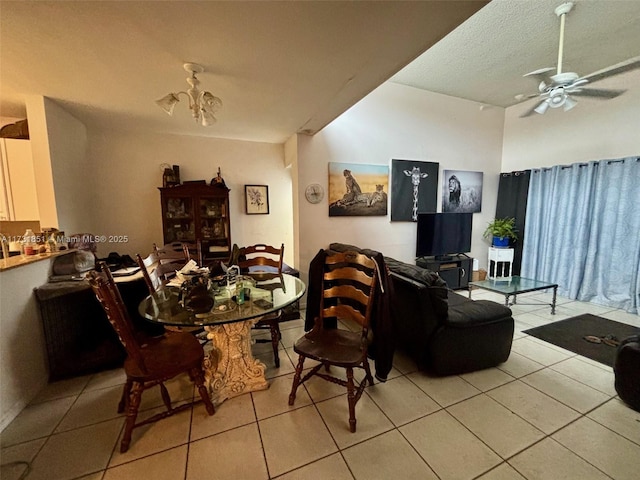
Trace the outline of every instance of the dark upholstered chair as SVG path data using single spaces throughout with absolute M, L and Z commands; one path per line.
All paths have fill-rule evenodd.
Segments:
M 204 383 L 203 363 L 204 351 L 197 339 L 189 333 L 171 333 L 160 337 L 144 338 L 135 331 L 113 278 L 105 263 L 101 262 L 102 275 L 94 271 L 89 273 L 89 281 L 109 320 L 126 350 L 127 354 L 124 364 L 126 379 L 121 400 L 118 406 L 118 413 L 126 412 L 125 428 L 119 451 L 126 452 L 130 446 L 132 432 L 134 428 L 162 419 L 193 406 L 196 401 L 174 406 L 163 382 L 186 372 L 194 382 L 209 415 L 213 415 L 215 411 Z M 166 410 L 140 422 L 136 423 L 142 392 L 157 385 L 159 385 Z
M 433 271 L 385 257 L 387 265 L 391 272 L 394 288 L 393 308 L 395 316 L 395 332 L 398 347 L 406 351 L 417 363 L 420 368 L 437 375 L 449 375 L 465 373 L 492 367 L 506 361 L 510 354 L 514 330 L 514 321 L 510 309 L 498 303 L 486 300 L 472 300 L 448 289 L 446 283 Z
M 634 335 L 623 340 L 618 347 L 614 364 L 615 384 L 615 388 L 620 398 L 628 405 L 635 410 L 640 412 L 640 335 Z
M 313 329 L 295 342 L 294 350 L 299 356 L 288 404 L 293 406 L 298 386 L 314 376 L 346 387 L 349 409 L 349 423 L 351 433 L 356 431 L 355 407 L 367 383 L 373 386 L 373 380 L 367 358 L 369 324 L 371 315 L 377 276 L 375 262 L 364 255 L 354 252 L 344 252 L 326 257 L 322 285 L 322 293 L 320 314 L 316 319 Z M 324 319 L 334 318 L 352 323 L 357 322 L 361 327 L 359 331 L 352 331 L 339 328 L 324 329 Z M 346 368 L 346 381 L 329 373 L 331 366 Z M 320 363 L 302 377 L 305 358 L 312 359 Z M 366 376 L 357 386 L 354 382 L 354 368 L 362 368 Z M 320 372 L 324 366 L 326 372 Z

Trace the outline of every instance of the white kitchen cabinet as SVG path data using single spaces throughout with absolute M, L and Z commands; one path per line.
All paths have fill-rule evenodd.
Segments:
M 0 182 L 2 190 L 0 197 L 0 220 L 22 221 L 27 220 L 39 220 L 39 212 L 34 168 L 30 140 L 1 138 L 0 143 L 2 162 Z

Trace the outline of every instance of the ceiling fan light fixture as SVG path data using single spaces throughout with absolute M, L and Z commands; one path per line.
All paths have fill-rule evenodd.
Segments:
M 540 114 L 544 114 L 547 110 L 549 107 L 550 99 L 546 99 L 538 105 L 534 110 L 536 113 Z
M 538 81 L 538 94 L 524 95 L 516 95 L 516 100 L 520 101 L 535 97 L 539 97 L 539 103 L 519 117 L 528 117 L 534 112 L 542 114 L 546 112 L 549 107 L 554 108 L 563 107 L 564 111 L 568 111 L 576 106 L 577 100 L 569 95 L 580 97 L 588 97 L 602 99 L 610 99 L 622 94 L 625 90 L 601 89 L 585 88 L 585 85 L 635 69 L 640 69 L 640 56 L 635 57 L 584 76 L 580 76 L 577 72 L 563 72 L 562 67 L 564 44 L 564 36 L 566 17 L 576 5 L 571 1 L 560 4 L 555 10 L 555 14 L 560 18 L 560 35 L 558 49 L 558 60 L 555 74 L 549 74 L 555 69 L 551 68 L 544 68 L 536 70 L 524 75 L 526 77 L 532 77 Z
M 564 111 L 567 111 L 573 108 L 577 105 L 577 101 L 570 96 L 566 95 L 564 103 Z
M 183 68 L 191 75 L 186 80 L 190 87 L 187 91 L 182 91 L 175 93 L 170 93 L 155 102 L 168 114 L 172 115 L 176 104 L 179 100 L 178 96 L 182 94 L 187 96 L 189 100 L 189 107 L 196 122 L 204 126 L 209 126 L 214 124 L 217 120 L 213 114 L 222 107 L 222 102 L 220 98 L 207 91 L 200 91 L 198 87 L 200 82 L 195 75 L 204 72 L 204 68 L 200 65 L 192 63 L 184 63 Z
M 568 96 L 562 87 L 559 87 L 552 90 L 549 94 L 548 102 L 551 108 L 558 108 L 564 105 Z

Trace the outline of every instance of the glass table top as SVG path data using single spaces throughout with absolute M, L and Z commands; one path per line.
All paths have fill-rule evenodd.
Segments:
M 525 278 L 518 276 L 512 276 L 510 280 L 495 280 L 489 279 L 481 281 L 477 281 L 469 282 L 469 285 L 475 286 L 487 290 L 507 295 L 508 294 L 516 294 L 556 287 L 559 285 L 552 283 L 533 279 Z
M 197 313 L 185 307 L 180 300 L 180 289 L 172 287 L 162 287 L 155 293 L 145 298 L 140 304 L 138 310 L 141 316 L 151 321 L 162 324 L 177 326 L 201 326 L 225 324 L 257 318 L 277 311 L 295 302 L 305 293 L 306 286 L 299 278 L 286 274 L 278 275 L 252 275 L 254 282 L 246 282 L 244 285 L 246 296 L 244 303 L 236 303 L 235 286 L 228 288 L 224 286 L 210 293 L 214 301 L 212 308 L 204 313 Z

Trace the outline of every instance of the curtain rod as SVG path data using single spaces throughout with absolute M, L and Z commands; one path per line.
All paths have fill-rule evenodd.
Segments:
M 604 160 L 590 163 L 578 163 L 578 166 L 581 167 L 588 166 L 592 164 L 597 167 L 600 163 L 606 161 Z M 607 164 L 619 163 L 623 163 L 627 158 L 621 158 L 623 159 L 606 160 Z M 533 171 L 534 174 L 537 171 L 548 171 L 555 167 L 541 167 L 541 168 L 530 170 L 528 171 Z M 561 166 L 561 170 L 572 168 L 573 165 L 565 165 Z M 640 162 L 640 157 L 636 157 L 636 162 Z M 510 175 L 502 173 L 503 176 Z M 522 173 L 520 172 L 511 172 L 514 173 Z

